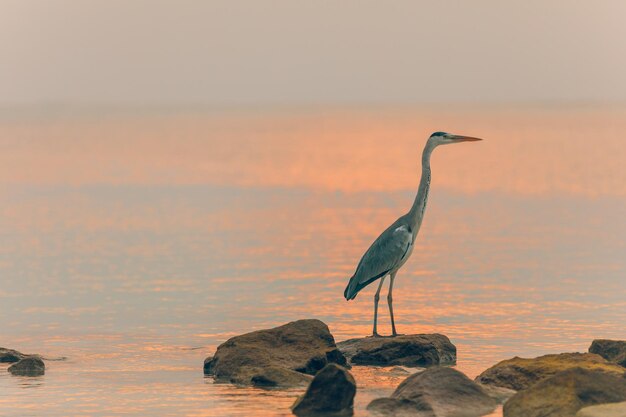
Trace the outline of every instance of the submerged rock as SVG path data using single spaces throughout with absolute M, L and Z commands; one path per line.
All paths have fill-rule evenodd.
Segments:
M 620 366 L 610 363 L 598 355 L 589 353 L 563 353 L 559 354 L 552 354 L 530 359 L 516 357 L 499 363 L 486 370 L 477 377 L 474 381 L 487 385 L 492 385 L 511 389 L 519 391 L 530 387 L 534 384 L 565 370 L 577 367 L 592 370 L 599 370 L 620 375 L 625 371 Z
M 504 417 L 573 417 L 581 408 L 592 405 L 622 401 L 626 401 L 626 378 L 601 371 L 578 368 L 572 368 L 559 373 L 536 384 L 525 390 L 519 392 L 509 399 L 504 405 Z
M 392 366 L 396 365 L 413 367 L 446 364 L 454 364 L 456 360 L 456 348 L 445 335 L 438 334 L 417 334 L 413 335 L 404 335 L 393 337 L 367 337 L 347 340 L 336 344 L 340 351 L 355 365 L 367 365 Z
M 601 339 L 597 339 L 592 342 L 588 352 L 598 354 L 610 362 L 615 363 L 623 367 L 626 367 L 626 341 Z
M 575 417 L 626 417 L 626 402 L 621 402 L 619 403 L 613 403 L 591 406 L 583 408 L 576 413 Z
M 411 371 L 407 370 L 405 367 L 399 366 L 395 366 L 393 367 L 388 369 L 388 373 L 389 375 L 398 376 L 407 376 L 411 374 L 417 370 L 418 369 L 412 368 Z
M 250 373 L 250 379 L 249 384 L 259 387 L 283 387 L 304 386 L 310 382 L 312 378 L 310 375 L 305 374 L 285 368 L 276 366 L 270 366 L 259 369 L 253 370 Z
M 25 376 L 37 376 L 44 375 L 45 371 L 45 365 L 42 359 L 36 356 L 29 356 L 11 365 L 7 370 L 14 375 Z
M 327 365 L 315 375 L 305 393 L 297 399 L 292 408 L 293 413 L 299 416 L 324 415 L 345 416 L 353 414 L 353 404 L 356 391 L 356 384 L 354 379 L 350 373 L 343 367 L 331 363 Z
M 9 349 L 4 348 L 0 347 L 0 363 L 12 363 L 17 362 L 22 359 L 28 356 L 28 355 L 22 353 L 15 350 Z
M 289 386 L 306 385 L 313 375 L 329 363 L 336 363 L 347 367 L 346 359 L 338 349 L 326 324 L 318 320 L 308 319 L 293 322 L 271 329 L 257 331 L 234 337 L 219 346 L 214 356 L 206 359 L 204 363 L 204 373 L 215 377 L 216 382 L 229 382 L 238 384 L 264 386 Z
M 391 397 L 376 399 L 369 404 L 367 409 L 375 413 L 390 416 L 449 417 L 478 417 L 493 411 L 497 405 L 497 401 L 489 396 L 482 387 L 457 370 L 445 367 L 433 367 L 409 377 L 399 385 Z

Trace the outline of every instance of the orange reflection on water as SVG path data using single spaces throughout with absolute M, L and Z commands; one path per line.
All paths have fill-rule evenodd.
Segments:
M 3 149 L 0 158 L 0 184 L 201 184 L 253 186 L 307 187 L 312 189 L 354 191 L 390 191 L 416 188 L 420 155 L 425 140 L 432 131 L 443 130 L 485 137 L 482 143 L 452 146 L 437 150 L 433 158 L 435 183 L 441 188 L 464 192 L 499 191 L 525 194 L 626 195 L 626 148 L 621 134 L 626 129 L 626 109 L 615 107 L 544 107 L 490 108 L 436 107 L 411 109 L 325 110 L 305 112 L 254 112 L 167 114 L 98 117 L 94 115 L 81 118 L 45 120 L 35 123 L 17 120 L 0 124 Z

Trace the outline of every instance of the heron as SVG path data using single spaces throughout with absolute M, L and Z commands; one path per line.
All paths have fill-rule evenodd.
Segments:
M 406 262 L 412 253 L 416 237 L 421 227 L 428 198 L 431 180 L 431 174 L 430 161 L 433 150 L 440 145 L 472 141 L 480 141 L 480 138 L 452 134 L 444 132 L 435 132 L 428 139 L 422 153 L 422 171 L 417 193 L 409 212 L 401 216 L 384 231 L 371 245 L 362 257 L 344 292 L 344 296 L 347 301 L 353 300 L 363 288 L 380 279 L 377 290 L 374 296 L 374 315 L 372 336 L 380 337 L 377 331 L 378 304 L 382 287 L 386 276 L 390 277 L 387 299 L 389 310 L 393 337 L 398 336 L 394 320 L 392 291 L 397 272 Z

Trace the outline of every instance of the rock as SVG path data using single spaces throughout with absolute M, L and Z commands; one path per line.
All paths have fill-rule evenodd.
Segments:
M 293 413 L 299 416 L 306 416 L 322 414 L 327 415 L 352 415 L 354 398 L 356 391 L 356 382 L 350 373 L 344 368 L 335 364 L 330 363 L 317 373 L 311 382 L 304 395 L 297 399 L 292 408 Z
M 45 366 L 42 358 L 37 355 L 27 355 L 12 349 L 0 348 L 0 363 L 14 363 L 6 369 L 14 375 L 29 376 L 36 376 L 43 375 L 45 371 Z
M 7 370 L 14 375 L 25 376 L 37 376 L 44 375 L 45 371 L 45 366 L 43 361 L 41 358 L 34 356 L 29 356 L 17 362 L 10 366 Z
M 452 368 L 442 367 L 433 367 L 409 377 L 400 384 L 391 397 L 376 399 L 369 404 L 367 409 L 375 413 L 392 416 L 447 417 L 466 417 L 481 416 L 494 410 L 497 405 L 497 401 L 487 395 L 481 386 L 471 380 L 462 373 Z
M 4 348 L 0 347 L 0 363 L 12 363 L 17 362 L 22 359 L 29 356 L 15 350 L 9 349 Z
M 219 346 L 214 356 L 206 359 L 204 363 L 204 373 L 215 377 L 216 382 L 228 382 L 246 385 L 269 386 L 289 386 L 306 385 L 313 375 L 329 363 L 335 363 L 347 366 L 346 360 L 335 344 L 334 339 L 326 325 L 318 320 L 309 319 L 296 321 L 271 329 L 257 331 L 234 337 Z
M 367 408 L 373 415 L 378 416 L 411 417 L 439 417 L 435 413 L 430 405 L 418 398 L 413 401 L 405 399 L 384 398 L 380 398 L 372 401 Z
M 308 375 L 282 367 L 272 366 L 267 367 L 256 370 L 250 373 L 250 384 L 259 387 L 282 387 L 305 386 L 311 381 L 312 377 Z
M 575 417 L 626 417 L 626 402 L 622 402 L 618 403 L 614 403 L 592 406 L 583 408 L 576 413 Z
M 445 335 L 438 334 L 418 334 L 414 335 L 405 335 L 394 337 L 370 337 L 346 340 L 337 344 L 340 351 L 349 358 L 351 363 L 357 365 L 367 365 L 390 366 L 396 365 L 413 367 L 446 364 L 454 364 L 456 360 L 456 348 Z
M 539 382 L 527 389 L 519 392 L 509 399 L 504 405 L 504 417 L 574 417 L 579 409 L 591 405 L 622 401 L 626 401 L 626 378 L 597 370 L 590 370 L 582 368 L 571 368 Z
M 610 362 L 615 363 L 623 367 L 626 367 L 626 341 L 611 340 L 601 339 L 593 340 L 588 352 L 598 354 Z
M 390 375 L 397 376 L 407 376 L 414 372 L 412 372 L 401 366 L 394 366 L 388 370 L 388 374 Z M 414 368 L 413 371 L 415 370 Z
M 560 354 L 552 354 L 530 359 L 516 357 L 499 363 L 486 370 L 477 377 L 474 381 L 487 385 L 493 385 L 518 391 L 527 388 L 540 381 L 567 369 L 578 367 L 593 370 L 601 370 L 621 375 L 625 371 L 621 367 L 610 363 L 598 355 L 589 353 L 562 353 Z
M 205 358 L 203 367 L 204 373 L 205 375 L 209 375 L 212 374 L 212 369 L 211 371 L 212 366 L 213 356 L 209 356 Z
M 507 388 L 481 384 L 477 384 L 484 390 L 487 395 L 494 399 L 499 403 L 503 403 L 511 397 L 516 394 L 517 391 Z

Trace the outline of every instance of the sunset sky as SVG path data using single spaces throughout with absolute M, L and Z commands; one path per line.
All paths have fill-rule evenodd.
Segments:
M 626 24 L 626 2 L 615 0 L 575 2 L 568 0 L 505 2 L 494 0 L 427 2 L 407 1 L 270 1 L 54 0 L 0 0 L 0 105 L 27 104 L 202 104 L 216 106 L 276 104 L 482 102 L 590 101 L 626 102 Z

